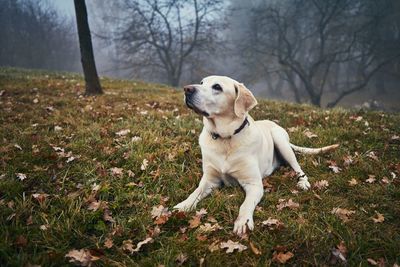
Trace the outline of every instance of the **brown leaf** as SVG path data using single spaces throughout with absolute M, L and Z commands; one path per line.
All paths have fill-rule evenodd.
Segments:
M 356 212 L 352 210 L 350 210 L 339 208 L 333 208 L 333 211 L 332 209 L 331 213 L 336 215 L 337 216 L 344 222 L 348 222 L 350 219 L 349 217 Z
M 122 176 L 123 174 L 123 170 L 122 168 L 114 167 L 110 169 L 111 174 L 114 176 Z
M 382 214 L 378 212 L 376 212 L 376 217 L 374 217 L 371 219 L 375 222 L 373 223 L 380 223 L 384 222 L 385 218 L 384 218 L 383 214 Z
M 186 262 L 188 258 L 188 256 L 186 254 L 182 253 L 180 253 L 176 258 L 176 262 L 177 262 L 179 266 Z
M 213 225 L 210 224 L 212 223 L 205 223 L 204 225 L 200 225 L 199 230 L 199 232 L 204 233 L 208 233 L 216 231 L 222 229 L 222 227 L 217 223 L 216 223 Z
M 368 179 L 364 180 L 368 183 L 374 183 L 376 180 L 375 175 L 368 175 Z
M 290 199 L 286 201 L 285 199 L 279 199 L 279 204 L 277 205 L 276 206 L 278 210 L 279 211 L 285 208 L 294 209 L 298 209 L 299 207 L 299 203 L 294 202 L 291 198 Z
M 206 241 L 207 240 L 207 236 L 205 235 L 198 234 L 196 237 L 197 240 L 200 241 Z
M 352 178 L 352 179 L 348 181 L 348 182 L 350 186 L 354 186 L 358 184 L 358 181 L 354 178 Z
M 198 227 L 200 225 L 201 221 L 201 217 L 195 216 L 194 215 L 190 221 L 189 219 L 189 228 L 193 229 L 194 228 Z
M 212 244 L 208 246 L 208 249 L 211 251 L 209 252 L 213 252 L 216 251 L 220 249 L 219 242 L 218 240 L 212 243 Z
M 115 220 L 112 218 L 110 210 L 108 208 L 104 208 L 104 210 L 103 217 L 104 221 L 112 223 L 115 223 Z
M 49 195 L 44 193 L 34 193 L 36 194 L 32 194 L 32 197 L 35 199 L 41 204 L 44 202 Z
M 70 258 L 69 261 L 70 262 L 76 264 L 80 266 L 89 266 L 95 261 L 99 260 L 101 258 L 97 256 L 91 254 L 90 250 L 85 249 L 75 250 L 76 249 L 69 251 L 65 256 L 66 258 Z
M 314 188 L 318 189 L 319 190 L 327 188 L 329 185 L 328 181 L 324 180 L 321 180 L 314 183 Z
M 347 262 L 346 256 L 347 252 L 347 249 L 344 242 L 342 240 L 336 247 L 331 250 L 331 253 L 330 264 L 334 265 L 337 264 L 338 261 L 345 263 Z
M 106 240 L 104 242 L 104 247 L 108 248 L 109 250 L 112 246 L 113 248 L 113 240 L 110 238 L 106 238 Z
M 284 227 L 284 224 L 277 219 L 274 219 L 270 217 L 268 219 L 262 222 L 262 225 L 264 225 L 268 227 L 270 229 L 280 229 Z
M 275 252 L 274 251 L 272 260 L 279 263 L 284 264 L 294 256 L 295 255 L 291 252 L 289 252 L 283 253 L 285 252 L 281 252 L 277 253 Z
M 256 246 L 253 242 L 249 241 L 249 244 L 250 248 L 255 255 L 261 255 L 262 253 Z
M 222 249 L 226 248 L 227 249 L 226 252 L 228 254 L 234 252 L 234 250 L 238 250 L 238 252 L 240 252 L 247 249 L 247 246 L 243 245 L 238 242 L 234 242 L 231 240 L 226 241 L 228 242 L 221 242 L 220 247 Z

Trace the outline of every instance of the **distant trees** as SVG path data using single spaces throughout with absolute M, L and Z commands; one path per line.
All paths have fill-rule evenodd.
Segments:
M 31 68 L 54 69 L 58 70 L 75 71 L 79 69 L 78 61 L 79 53 L 72 22 L 66 18 L 58 15 L 55 9 L 38 0 L 0 0 L 0 65 L 7 66 L 13 66 Z
M 104 15 L 104 21 L 109 21 L 113 19 L 115 28 L 113 39 L 118 57 L 125 67 L 143 75 L 158 73 L 169 85 L 178 86 L 185 68 L 189 69 L 188 62 L 193 60 L 192 56 L 200 52 L 211 50 L 217 30 L 217 23 L 213 23 L 214 16 L 220 6 L 220 0 L 126 0 L 121 3 L 111 3 L 101 4 L 110 6 L 106 11 Z M 108 14 L 107 10 L 118 10 L 118 14 Z
M 86 5 L 84 0 L 74 0 L 75 9 L 79 40 L 81 56 L 81 60 L 84 73 L 85 82 L 86 86 L 85 94 L 87 95 L 102 94 L 103 92 L 100 84 L 94 59 L 92 43 L 90 30 L 88 22 Z
M 354 92 L 362 90 L 376 73 L 389 63 L 400 56 L 398 30 L 392 20 L 388 21 L 387 17 L 393 13 L 395 1 L 387 0 L 380 1 L 364 0 L 312 0 L 308 1 L 294 0 L 282 0 L 280 1 L 260 1 L 250 14 L 250 24 L 246 40 L 242 48 L 248 51 L 253 60 L 268 66 L 265 73 L 276 73 L 288 83 L 298 101 L 302 101 L 302 94 L 314 104 L 321 107 L 323 95 L 329 90 L 335 95 L 326 106 L 333 107 L 344 97 Z M 388 35 L 393 38 L 388 42 Z

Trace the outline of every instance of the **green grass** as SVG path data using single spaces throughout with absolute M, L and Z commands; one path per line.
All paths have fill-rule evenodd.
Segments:
M 346 256 L 350 266 L 367 264 L 367 259 L 384 260 L 389 266 L 400 262 L 400 140 L 392 140 L 392 136 L 400 134 L 400 116 L 396 114 L 344 110 L 340 109 L 324 110 L 309 106 L 262 100 L 251 113 L 254 118 L 275 120 L 285 128 L 298 126 L 298 130 L 290 133 L 292 142 L 299 145 L 316 147 L 340 142 L 340 148 L 331 154 L 315 156 L 298 156 L 301 165 L 310 178 L 312 184 L 319 180 L 328 180 L 328 189 L 293 193 L 297 182 L 287 175 L 289 168 L 282 168 L 267 179 L 275 190 L 265 194 L 255 214 L 255 229 L 246 240 L 241 240 L 232 233 L 233 224 L 244 196 L 240 188 L 222 188 L 200 203 L 197 209 L 204 208 L 224 228 L 206 235 L 206 240 L 198 241 L 198 229 L 188 229 L 184 235 L 179 230 L 186 226 L 194 212 L 182 217 L 174 215 L 161 228 L 153 243 L 145 245 L 139 253 L 129 254 L 121 250 L 122 241 L 129 239 L 135 244 L 145 239 L 155 226 L 150 214 L 152 207 L 161 203 L 170 208 L 184 199 L 196 187 L 201 175 L 201 155 L 197 141 L 202 125 L 195 114 L 184 106 L 182 92 L 163 85 L 117 80 L 105 78 L 101 80 L 106 94 L 96 97 L 83 97 L 83 81 L 81 75 L 3 68 L 0 72 L 0 91 L 4 90 L 0 105 L 0 266 L 25 266 L 29 263 L 45 266 L 60 266 L 69 264 L 65 255 L 72 249 L 90 248 L 102 257 L 94 265 L 139 266 L 177 265 L 176 257 L 183 252 L 188 258 L 184 264 L 198 265 L 202 257 L 207 266 L 235 266 L 274 265 L 272 255 L 276 246 L 284 246 L 295 255 L 287 263 L 301 265 L 328 265 L 332 249 L 343 240 L 348 251 Z M 223 249 L 211 253 L 207 247 L 214 241 L 222 242 L 230 239 L 249 246 L 249 240 L 261 250 L 262 255 L 255 255 L 250 249 L 227 255 Z M 103 210 L 89 211 L 87 205 L 89 196 L 107 202 L 115 223 L 104 222 Z M 280 198 L 291 199 L 301 204 L 299 209 L 278 211 L 276 207 Z M 355 210 L 349 222 L 344 222 L 330 212 L 337 207 Z M 260 224 L 269 217 L 278 218 L 286 226 L 279 230 L 270 230 Z M 54 151 L 53 146 L 61 147 L 77 158 L 69 164 Z M 335 161 L 342 171 L 336 175 L 329 168 L 328 160 Z M 31 196 L 35 193 L 45 193 L 50 195 L 41 203 Z M 124 168 L 123 176 L 112 175 L 109 170 L 114 167 Z M 373 223 L 376 210 L 385 217 L 384 223 Z M 343 156 L 353 155 L 354 163 L 345 168 Z M 113 240 L 114 246 L 107 250 L 103 244 L 107 236 Z M 319 137 L 309 139 L 302 133 L 307 128 Z M 130 134 L 118 138 L 115 133 L 129 128 Z M 365 182 L 369 175 L 376 175 L 377 182 L 370 184 Z M 20 182 L 15 173 L 24 173 L 28 177 Z M 140 169 L 144 158 L 150 162 L 145 170 Z M 348 181 L 354 177 L 359 183 L 355 186 L 349 186 Z M 133 135 L 143 139 L 138 142 L 131 142 Z M 377 161 L 367 155 L 370 151 L 374 151 Z M 97 192 L 91 191 L 94 184 L 101 185 Z M 128 169 L 135 173 L 135 177 L 128 177 Z M 380 181 L 385 177 L 389 179 L 388 185 Z M 126 186 L 132 181 L 141 186 Z M 55 131 L 55 126 L 63 127 L 61 131 Z M 358 116 L 363 116 L 361 121 L 354 120 Z M 47 230 L 39 229 L 46 224 Z M 392 180 L 392 173 L 398 177 Z M 53 111 L 45 110 L 53 106 Z

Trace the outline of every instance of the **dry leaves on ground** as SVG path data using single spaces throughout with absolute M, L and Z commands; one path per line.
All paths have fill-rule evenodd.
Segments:
M 268 219 L 262 222 L 262 225 L 269 227 L 268 228 L 272 230 L 273 229 L 279 229 L 284 227 L 284 224 L 277 219 L 274 219 L 270 217 Z
M 347 251 L 347 249 L 344 242 L 342 240 L 336 247 L 331 250 L 331 253 L 330 264 L 334 265 L 337 264 L 338 261 L 342 262 L 345 264 L 347 261 L 346 257 Z
M 384 222 L 385 218 L 384 218 L 383 214 L 382 214 L 378 212 L 376 212 L 376 216 L 371 219 L 375 222 L 373 223 L 380 223 Z
M 278 263 L 284 264 L 294 256 L 295 255 L 291 252 L 276 252 L 276 250 L 273 254 L 272 260 Z
M 122 248 L 121 246 L 122 250 L 123 250 L 130 253 L 131 254 L 135 252 L 139 252 L 142 246 L 153 242 L 153 238 L 149 237 L 148 236 L 145 240 L 141 241 L 137 244 L 135 249 L 133 249 L 133 245 L 132 240 L 128 239 L 128 240 L 123 241 Z
M 327 188 L 329 185 L 328 181 L 326 180 L 321 180 L 314 183 L 314 188 L 315 188 L 319 190 Z
M 226 241 L 228 242 L 221 242 L 220 247 L 222 249 L 227 249 L 226 252 L 227 254 L 232 253 L 236 250 L 239 252 L 243 251 L 247 249 L 247 246 L 243 245 L 238 242 L 235 242 L 231 240 Z
M 350 220 L 350 216 L 356 212 L 352 210 L 350 210 L 339 208 L 333 208 L 331 212 L 331 213 L 336 215 L 337 216 L 344 222 L 348 222 Z
M 173 214 L 168 210 L 168 207 L 164 207 L 163 205 L 153 206 L 151 213 L 152 218 L 155 219 L 155 223 L 158 225 L 164 224 L 168 221 L 169 217 Z
M 91 266 L 93 262 L 98 260 L 101 258 L 92 254 L 89 249 L 83 249 L 77 250 L 75 249 L 70 251 L 64 256 L 67 258 L 69 258 L 69 262 L 76 264 L 80 266 Z
M 291 198 L 290 199 L 286 201 L 285 199 L 279 199 L 279 204 L 277 205 L 276 206 L 278 210 L 279 211 L 285 208 L 294 209 L 298 209 L 299 207 L 299 203 L 294 202 Z

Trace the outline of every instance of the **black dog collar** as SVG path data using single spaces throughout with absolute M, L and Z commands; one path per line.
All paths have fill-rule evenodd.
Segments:
M 248 122 L 247 116 L 239 128 L 235 130 L 233 135 L 235 135 L 239 133 L 240 131 L 244 129 L 246 125 L 250 125 L 249 120 Z M 222 138 L 219 134 L 214 132 L 210 132 L 212 139 L 216 140 L 217 139 Z M 227 137 L 225 138 L 231 138 L 231 136 Z

